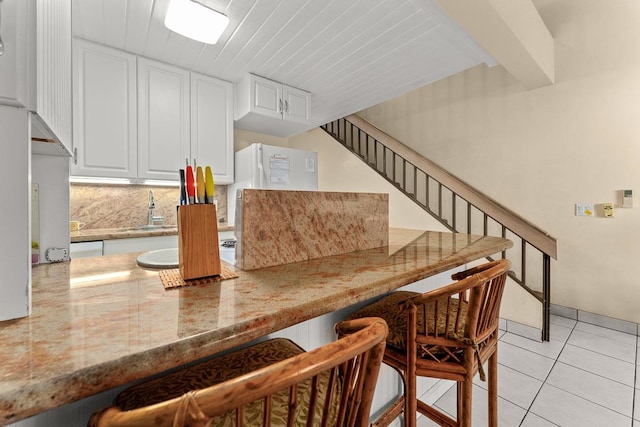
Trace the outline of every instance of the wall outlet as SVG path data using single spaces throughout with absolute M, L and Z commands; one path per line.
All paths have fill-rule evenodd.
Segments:
M 604 203 L 603 206 L 604 217 L 607 218 L 613 218 L 614 216 L 614 207 L 613 203 L 609 203 Z
M 593 203 L 577 203 L 575 206 L 575 215 L 578 216 L 586 216 L 593 217 L 595 213 L 595 208 Z

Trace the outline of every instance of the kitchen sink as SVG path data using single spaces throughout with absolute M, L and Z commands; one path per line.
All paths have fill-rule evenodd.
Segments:
M 155 250 L 141 254 L 137 259 L 137 264 L 143 267 L 167 269 L 170 268 L 175 268 L 179 266 L 178 260 L 179 256 L 177 248 L 171 248 L 169 249 Z
M 174 268 L 178 267 L 178 262 L 179 254 L 177 248 L 170 248 L 150 251 L 142 254 L 136 259 L 139 266 L 152 268 Z M 223 243 L 220 245 L 219 254 L 221 259 L 229 264 L 234 265 L 235 263 L 235 247 L 229 246 Z

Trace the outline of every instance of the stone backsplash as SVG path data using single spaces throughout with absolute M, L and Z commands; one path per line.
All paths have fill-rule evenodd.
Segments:
M 70 219 L 80 221 L 85 223 L 84 229 L 105 229 L 134 227 L 147 224 L 148 216 L 149 191 L 153 189 L 156 207 L 154 214 L 164 216 L 163 225 L 177 226 L 176 208 L 179 198 L 179 188 L 141 185 L 80 184 L 72 183 L 70 187 Z M 221 185 L 215 187 L 215 199 L 217 203 L 217 215 L 219 221 L 226 221 L 227 203 L 226 186 Z

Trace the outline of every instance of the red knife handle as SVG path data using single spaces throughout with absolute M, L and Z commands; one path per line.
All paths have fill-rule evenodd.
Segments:
M 191 166 L 187 166 L 186 171 L 186 180 L 187 192 L 189 203 L 190 204 L 194 204 L 195 202 L 195 188 L 193 170 Z

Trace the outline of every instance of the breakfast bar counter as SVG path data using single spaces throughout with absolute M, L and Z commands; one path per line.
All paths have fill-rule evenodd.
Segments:
M 248 342 L 287 327 L 384 294 L 390 291 L 481 258 L 499 253 L 513 245 L 509 240 L 493 237 L 397 229 L 390 229 L 389 246 L 249 271 L 228 267 L 238 274 L 238 278 L 208 284 L 165 290 L 157 272 L 136 266 L 137 253 L 78 259 L 64 263 L 39 265 L 33 269 L 32 312 L 30 317 L 0 323 L 0 425 L 10 423 Z

